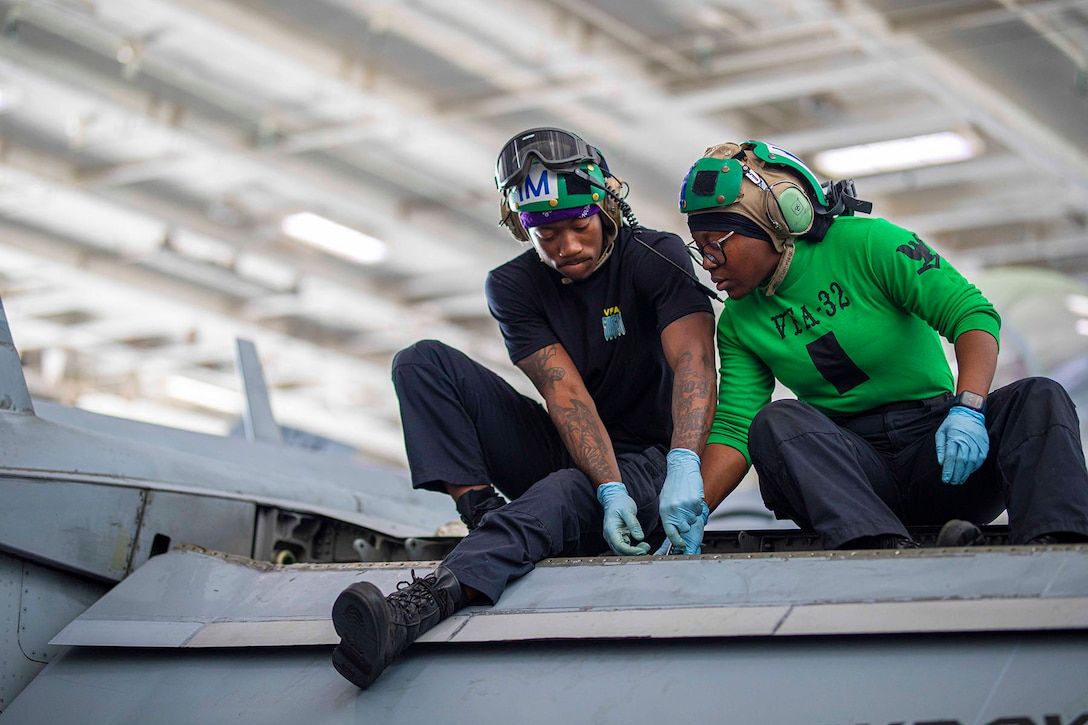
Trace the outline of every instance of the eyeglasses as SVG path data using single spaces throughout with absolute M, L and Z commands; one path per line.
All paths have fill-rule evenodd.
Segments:
M 551 171 L 571 170 L 581 163 L 592 162 L 607 168 L 599 151 L 577 136 L 565 130 L 553 128 L 538 128 L 525 131 L 510 139 L 501 150 L 496 162 L 495 177 L 496 187 L 501 190 L 508 189 L 520 183 L 526 177 L 531 160 L 535 159 Z
M 686 245 L 688 249 L 689 253 L 697 264 L 702 265 L 704 261 L 708 262 L 715 267 L 723 265 L 727 262 L 727 257 L 723 249 L 724 243 L 735 234 L 735 231 L 730 231 L 723 236 L 701 247 L 693 240 Z

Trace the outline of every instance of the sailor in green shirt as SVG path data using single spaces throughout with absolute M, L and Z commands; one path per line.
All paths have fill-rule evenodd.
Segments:
M 990 392 L 997 361 L 1000 319 L 988 299 L 915 234 L 881 219 L 853 216 L 868 205 L 853 198 L 851 184 L 822 186 L 799 158 L 764 142 L 712 146 L 691 168 L 681 187 L 680 205 L 693 236 L 692 251 L 718 289 L 729 294 L 717 326 L 721 373 L 719 400 L 702 465 L 707 505 L 713 510 L 754 464 L 765 503 L 776 515 L 818 532 L 825 548 L 915 548 L 906 526 L 946 524 L 937 543 L 959 545 L 981 541 L 979 528 L 1008 509 L 1011 544 L 1088 541 L 1088 479 L 1075 408 L 1061 385 L 1046 378 L 1027 378 Z M 954 343 L 959 376 L 954 380 L 939 337 Z M 796 400 L 770 401 L 776 378 L 796 395 Z

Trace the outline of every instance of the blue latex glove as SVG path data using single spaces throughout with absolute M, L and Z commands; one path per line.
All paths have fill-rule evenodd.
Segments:
M 604 508 L 603 535 L 612 551 L 618 555 L 643 555 L 649 553 L 650 545 L 643 541 L 644 535 L 642 528 L 637 519 L 637 505 L 629 495 L 623 482 L 608 482 L 597 487 L 597 498 Z M 641 543 L 632 546 L 632 539 Z
M 696 555 L 700 554 L 704 528 L 709 516 L 709 509 L 705 503 L 701 503 L 702 512 L 686 533 L 682 534 L 683 542 L 682 552 L 676 546 L 670 553 L 669 548 L 672 543 L 668 538 L 654 554 L 659 555 L 664 555 L 668 553 Z
M 988 453 L 989 443 L 984 414 L 961 406 L 953 406 L 937 432 L 935 438 L 938 464 L 942 465 L 942 482 L 960 486 L 984 462 Z
M 703 482 L 700 471 L 700 458 L 692 451 L 681 448 L 673 448 L 667 455 L 667 474 L 659 498 L 659 513 L 666 536 L 676 549 L 685 549 L 685 553 L 692 553 L 687 550 L 685 535 L 696 522 L 705 507 Z

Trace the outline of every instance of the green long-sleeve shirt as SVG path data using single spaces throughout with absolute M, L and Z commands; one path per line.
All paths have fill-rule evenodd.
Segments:
M 731 445 L 750 461 L 747 442 L 751 419 L 770 399 L 776 377 L 800 399 L 830 416 L 853 414 L 892 402 L 925 399 L 953 390 L 953 377 L 937 333 L 952 342 L 967 330 L 984 330 L 998 339 L 1001 320 L 988 299 L 913 233 L 878 218 L 841 217 L 835 220 L 822 243 L 799 240 L 789 272 L 773 297 L 756 290 L 740 300 L 727 300 L 718 323 L 717 335 L 721 366 L 719 401 L 709 442 Z

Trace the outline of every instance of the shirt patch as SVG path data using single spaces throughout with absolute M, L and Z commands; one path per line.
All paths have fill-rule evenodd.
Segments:
M 845 394 L 871 378 L 852 360 L 842 347 L 833 332 L 829 332 L 807 345 L 806 348 L 815 367 L 826 380 L 834 386 L 840 396 Z
M 622 314 L 618 306 L 604 309 L 604 314 L 602 318 L 604 337 L 606 341 L 611 341 L 626 334 L 624 323 L 622 318 Z

